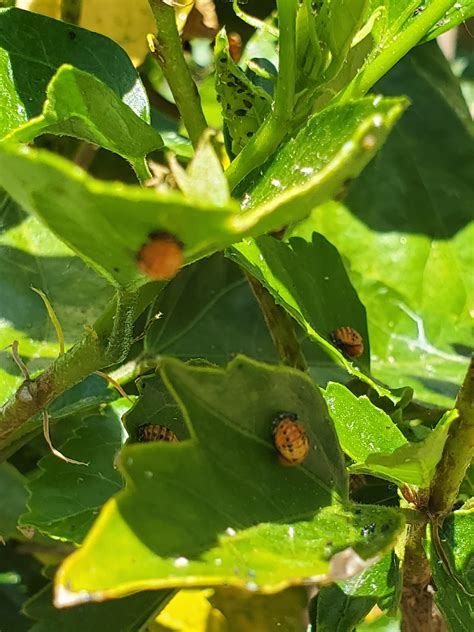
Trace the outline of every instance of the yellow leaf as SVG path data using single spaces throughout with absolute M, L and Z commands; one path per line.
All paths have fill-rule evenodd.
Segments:
M 214 593 L 212 590 L 181 590 L 175 596 L 157 618 L 156 622 L 170 630 L 177 632 L 207 632 L 209 629 L 209 624 L 212 620 L 212 629 L 216 632 L 224 632 L 225 628 L 221 627 L 217 621 L 224 619 L 219 612 L 214 610 L 207 598 Z
M 17 0 L 15 5 L 19 8 L 27 10 L 41 14 L 52 18 L 59 19 L 60 15 L 61 0 Z

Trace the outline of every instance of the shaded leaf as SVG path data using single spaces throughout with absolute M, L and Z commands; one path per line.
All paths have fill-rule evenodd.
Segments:
M 312 614 L 312 629 L 322 632 L 352 632 L 355 625 L 361 621 L 378 602 L 380 608 L 397 607 L 401 588 L 401 576 L 398 565 L 398 561 L 393 553 L 386 556 L 381 560 L 358 575 L 346 581 L 323 587 L 315 598 L 316 604 L 309 607 Z
M 431 536 L 426 545 L 427 553 L 429 554 L 436 590 L 434 597 L 436 604 L 442 613 L 450 632 L 470 632 L 474 618 L 474 604 L 472 596 L 474 592 L 474 553 L 472 545 L 474 537 L 474 510 L 460 510 L 448 515 L 440 529 L 440 544 L 443 548 L 444 556 L 449 562 L 449 570 L 444 561 L 439 558 Z
M 215 77 L 217 97 L 222 109 L 222 117 L 230 138 L 230 155 L 237 156 L 263 122 L 268 114 L 271 106 L 271 98 L 266 91 L 259 87 L 254 85 L 244 72 L 231 58 L 226 31 L 222 30 L 218 35 L 214 51 L 216 72 Z
M 214 607 L 226 617 L 221 628 L 227 632 L 241 632 L 245 630 L 252 630 L 252 632 L 273 632 L 278 629 L 290 631 L 291 630 L 304 630 L 307 601 L 307 588 L 296 587 L 285 590 L 275 595 L 255 595 L 250 592 L 229 588 L 220 588 L 216 590 L 209 600 Z
M 70 632 L 82 632 L 86 630 L 96 630 L 107 628 L 117 632 L 134 632 L 140 630 L 152 616 L 164 608 L 174 592 L 170 590 L 144 592 L 124 598 L 101 604 L 88 604 L 65 610 L 57 610 L 52 603 L 52 585 L 48 585 L 24 605 L 24 610 L 27 615 L 36 621 L 29 630 L 29 632 L 55 632 L 59 630 L 66 630 Z
M 20 551 L 18 543 L 10 542 L 2 546 L 0 558 L 0 605 L 2 630 L 6 632 L 28 632 L 32 623 L 21 612 L 22 604 L 33 594 L 40 590 L 45 583 L 45 579 L 41 574 L 41 566 L 37 559 Z
M 218 365 L 225 365 L 237 353 L 249 355 L 262 361 L 277 362 L 277 356 L 259 308 L 247 282 L 238 266 L 217 254 L 188 267 L 165 288 L 155 304 L 154 311 L 163 315 L 149 328 L 145 341 L 145 352 L 157 355 L 171 355 L 186 361 L 193 358 L 203 358 Z
M 90 411 L 97 410 L 97 406 L 104 405 L 110 401 L 117 399 L 118 394 L 103 378 L 96 375 L 92 375 L 74 386 L 58 397 L 48 408 L 50 419 L 50 426 L 64 420 L 67 424 L 67 418 L 73 415 L 82 415 Z M 9 434 L 2 442 L 2 448 L 0 452 L 0 459 L 8 458 L 29 441 L 42 431 L 42 415 L 38 414 L 30 419 L 17 430 Z
M 344 368 L 350 374 L 368 383 L 381 395 L 389 397 L 396 402 L 399 397 L 373 381 L 368 375 L 370 352 L 365 313 L 365 309 L 351 284 L 338 252 L 322 235 L 313 234 L 311 244 L 301 239 L 292 239 L 288 244 L 270 237 L 262 237 L 256 240 L 247 240 L 235 246 L 228 252 L 228 256 L 244 267 L 268 289 L 277 303 L 282 305 L 297 321 L 313 341 L 317 342 L 334 363 Z M 332 334 L 337 328 L 347 326 L 355 329 L 362 337 L 364 349 L 360 358 L 347 359 L 332 340 Z
M 145 351 L 154 355 L 171 355 L 184 360 L 203 358 L 212 363 L 223 366 L 237 353 L 245 354 L 261 361 L 277 363 L 279 360 L 260 309 L 247 281 L 238 266 L 217 254 L 188 267 L 169 283 L 160 295 L 154 307 L 154 312 L 162 315 L 151 326 L 145 339 Z M 330 360 L 320 347 L 312 342 L 304 331 L 298 328 L 297 334 L 311 375 L 319 384 L 325 384 L 329 379 L 347 381 L 351 378 L 343 369 Z
M 2 463 L 0 466 L 0 496 L 2 499 L 2 503 L 0 507 L 0 541 L 4 541 L 10 537 L 15 535 L 19 535 L 16 529 L 19 516 L 25 511 L 27 497 L 26 484 L 26 480 L 20 472 L 12 465 L 8 463 Z
M 95 180 L 67 161 L 47 152 L 4 145 L 0 149 L 0 183 L 5 184 L 20 204 L 25 208 L 35 213 L 85 260 L 114 285 L 127 286 L 144 284 L 148 280 L 137 265 L 137 255 L 151 234 L 165 232 L 172 234 L 184 244 L 184 255 L 188 260 L 203 255 L 227 245 L 236 239 L 240 231 L 232 225 L 232 217 L 238 213 L 237 203 L 231 203 L 225 208 L 214 206 L 193 198 L 185 198 L 177 192 L 162 193 L 112 182 L 102 182 Z M 108 245 L 104 249 L 104 238 Z
M 113 41 L 103 36 L 66 23 L 15 8 L 0 9 L 0 75 L 4 86 L 0 98 L 0 138 L 32 118 L 41 114 L 47 86 L 51 78 L 62 64 L 67 63 L 94 75 L 108 86 L 141 118 L 149 121 L 149 105 L 145 91 L 127 54 Z
M 22 516 L 20 521 L 23 526 L 31 526 L 52 537 L 76 543 L 80 543 L 88 531 L 102 505 L 122 487 L 121 475 L 114 467 L 114 459 L 122 443 L 122 431 L 119 414 L 123 411 L 123 403 L 117 403 L 110 406 L 104 414 L 88 417 L 85 425 L 78 430 L 76 435 L 67 440 L 61 447 L 61 451 L 69 457 L 89 464 L 87 465 L 73 465 L 65 462 L 50 454 L 39 460 L 39 474 L 29 482 L 28 511 Z
M 42 114 L 10 133 L 9 139 L 26 143 L 44 133 L 72 136 L 100 146 L 120 155 L 130 162 L 142 180 L 147 178 L 147 168 L 143 158 L 148 154 L 163 147 L 163 141 L 158 133 L 123 102 L 115 92 L 95 76 L 68 65 L 62 65 L 54 76 L 48 86 Z
M 57 603 L 71 603 L 84 598 L 86 590 L 92 600 L 117 596 L 147 585 L 156 587 L 228 583 L 241 586 L 256 584 L 266 591 L 274 591 L 310 575 L 327 574 L 329 558 L 351 545 L 363 559 L 372 557 L 390 545 L 402 519 L 398 511 L 374 507 L 317 509 L 331 503 L 331 496 L 346 497 L 345 471 L 332 428 L 328 424 L 318 391 L 305 375 L 289 369 L 267 367 L 239 357 L 225 370 L 184 365 L 172 359 L 164 360 L 161 372 L 167 386 L 182 408 L 191 438 L 177 443 L 160 442 L 128 445 L 122 452 L 120 462 L 128 483 L 126 490 L 107 504 L 80 551 L 69 559 L 58 578 Z M 273 420 L 281 410 L 297 413 L 311 444 L 310 454 L 300 465 L 286 467 L 280 463 L 273 442 Z M 345 577 L 362 569 L 353 554 L 347 551 L 333 563 L 331 577 Z M 117 561 L 115 543 L 122 542 L 122 554 Z M 109 555 L 114 555 L 114 573 L 110 573 Z
M 415 390 L 415 396 L 434 404 L 452 406 L 468 363 L 469 349 L 472 341 L 469 311 L 474 295 L 471 271 L 474 264 L 472 257 L 473 225 L 471 221 L 474 198 L 472 125 L 457 82 L 435 44 L 418 48 L 403 60 L 377 87 L 384 93 L 407 93 L 414 103 L 400 122 L 380 154 L 350 189 L 346 207 L 333 202 L 321 207 L 291 233 L 311 240 L 313 230 L 324 234 L 350 263 L 349 274 L 367 310 L 372 354 L 372 372 L 392 386 L 411 385 Z
M 19 353 L 32 375 L 47 366 L 58 354 L 58 345 L 55 332 L 44 305 L 39 296 L 31 290 L 32 286 L 45 291 L 62 325 L 67 347 L 73 344 L 84 332 L 83 326 L 92 324 L 104 308 L 111 294 L 105 283 L 87 268 L 81 260 L 77 257 L 46 228 L 34 218 L 26 215 L 4 192 L 0 192 L 0 254 L 2 269 L 0 277 L 0 386 L 0 403 L 4 402 L 23 381 L 23 377 L 13 360 L 8 346 L 15 340 L 19 341 Z M 92 381 L 100 398 L 107 395 L 107 390 L 100 380 Z M 81 393 L 85 400 L 93 395 L 90 387 Z M 70 403 L 79 390 L 67 395 Z

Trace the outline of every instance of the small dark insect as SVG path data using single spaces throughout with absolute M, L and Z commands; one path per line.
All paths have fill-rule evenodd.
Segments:
M 68 35 L 71 40 L 72 40 L 76 39 L 77 35 L 74 31 L 68 31 Z
M 242 117 L 246 115 L 247 111 L 245 109 L 241 108 L 236 110 L 235 109 L 235 114 L 240 117 Z
M 273 433 L 275 446 L 280 456 L 280 461 L 285 465 L 294 465 L 302 463 L 307 456 L 309 451 L 309 441 L 304 428 L 301 424 L 297 422 L 297 415 L 290 413 L 281 413 L 275 421 L 276 425 Z
M 173 236 L 167 233 L 162 232 L 151 234 L 147 243 L 142 246 L 137 256 L 137 262 L 140 269 L 145 275 L 154 280 L 166 280 L 174 277 L 180 268 L 183 262 L 183 245 Z
M 157 424 L 142 424 L 137 431 L 137 437 L 139 442 L 151 442 L 155 441 L 174 442 L 178 442 L 178 438 L 172 430 L 165 426 Z
M 362 336 L 354 329 L 348 326 L 344 326 L 338 328 L 332 332 L 331 337 L 336 346 L 348 356 L 356 358 L 361 356 L 364 351 L 364 344 Z

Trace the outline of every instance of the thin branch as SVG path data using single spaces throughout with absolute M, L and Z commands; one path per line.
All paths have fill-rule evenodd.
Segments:
M 180 37 L 177 28 L 174 8 L 162 0 L 148 0 L 156 21 L 157 29 L 156 37 L 148 40 L 151 46 L 152 53 L 157 60 L 169 85 L 187 131 L 194 146 L 197 146 L 199 140 L 207 125 L 197 89 L 185 60 Z
M 87 466 L 90 464 L 84 462 L 75 460 L 68 457 L 54 447 L 51 440 L 50 436 L 49 423 L 49 415 L 46 409 L 43 409 L 42 413 L 43 419 L 43 434 L 46 441 L 53 455 L 69 464 L 83 465 Z
M 16 340 L 14 340 L 11 345 L 12 351 L 12 356 L 14 361 L 17 365 L 25 380 L 30 380 L 29 372 L 27 367 L 21 358 L 19 354 L 19 342 Z
M 282 307 L 276 304 L 273 298 L 267 290 L 249 273 L 245 272 L 246 277 L 260 307 L 277 352 L 284 364 L 302 371 L 307 371 L 306 361 L 296 336 L 293 323 L 290 317 Z
M 114 387 L 119 393 L 122 397 L 133 403 L 133 401 L 118 382 L 112 377 L 106 373 L 98 370 L 94 372 L 96 374 L 104 379 Z
M 55 329 L 58 341 L 59 347 L 59 355 L 63 354 L 65 350 L 65 343 L 63 330 L 55 311 L 45 293 L 38 289 L 33 287 L 30 288 L 40 296 L 47 309 L 48 315 Z
M 160 283 L 150 283 L 140 288 L 137 294 L 129 292 L 118 292 L 116 298 L 88 331 L 87 335 L 64 354 L 59 356 L 46 370 L 33 380 L 26 378 L 15 393 L 0 409 L 0 451 L 9 441 L 10 435 L 21 428 L 30 418 L 40 413 L 62 393 L 94 372 L 122 361 L 128 353 L 133 337 L 133 322 L 155 298 L 164 284 Z

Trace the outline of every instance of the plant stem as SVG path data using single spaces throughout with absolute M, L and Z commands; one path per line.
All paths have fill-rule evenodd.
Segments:
M 437 469 L 431 488 L 429 507 L 430 514 L 438 520 L 450 512 L 457 496 L 466 471 L 474 456 L 474 361 L 472 357 L 470 364 L 456 401 L 456 408 L 459 413 L 459 418 L 452 423 L 444 449 L 442 457 Z
M 148 0 L 156 21 L 157 29 L 154 55 L 160 64 L 193 145 L 196 147 L 201 135 L 207 127 L 207 123 L 202 108 L 198 92 L 184 57 L 181 42 L 177 28 L 174 8 L 161 0 Z
M 407 526 L 407 536 L 406 540 L 403 576 L 403 589 L 401 601 L 402 621 L 401 632 L 433 632 L 432 622 L 433 602 L 431 593 L 428 592 L 427 587 L 431 578 L 431 569 L 423 548 L 423 540 L 426 529 L 426 520 L 417 524 L 411 524 Z
M 335 101 L 344 102 L 364 95 L 403 57 L 420 42 L 423 37 L 435 23 L 443 17 L 453 4 L 452 0 L 433 0 L 425 6 L 423 11 L 416 16 L 408 27 L 397 35 L 396 42 L 390 41 L 381 45 L 382 51 L 347 87 Z
M 129 351 L 132 341 L 132 330 L 133 322 L 148 305 L 155 299 L 161 285 L 156 283 L 150 283 L 135 291 L 118 291 L 115 298 L 84 338 L 65 353 L 61 355 L 42 373 L 36 379 L 25 379 L 16 392 L 0 409 L 0 449 L 6 445 L 11 434 L 16 431 L 33 416 L 37 414 L 65 391 L 92 373 L 123 360 Z
M 258 302 L 278 354 L 285 365 L 295 368 L 301 371 L 307 371 L 307 366 L 301 348 L 296 336 L 293 324 L 291 319 L 283 308 L 276 304 L 270 293 L 249 273 L 245 272 L 246 277 Z
M 277 0 L 279 27 L 280 36 L 279 41 L 279 68 L 273 110 L 258 131 L 227 169 L 226 173 L 231 191 L 235 188 L 241 180 L 253 170 L 265 162 L 268 157 L 275 151 L 288 132 L 288 123 L 292 118 L 295 100 L 296 56 L 296 20 L 298 4 L 295 0 Z

